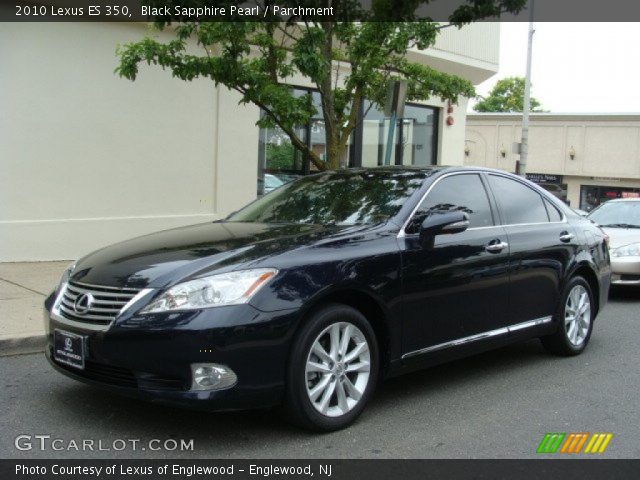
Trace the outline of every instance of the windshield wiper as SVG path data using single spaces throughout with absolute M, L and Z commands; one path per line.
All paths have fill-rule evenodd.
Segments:
M 640 225 L 631 224 L 625 223 L 616 223 L 614 224 L 610 224 L 600 225 L 601 227 L 608 228 L 640 228 Z

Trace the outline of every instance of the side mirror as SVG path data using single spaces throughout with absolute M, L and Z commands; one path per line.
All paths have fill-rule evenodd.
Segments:
M 459 233 L 465 231 L 469 226 L 469 218 L 468 214 L 462 211 L 451 211 L 453 212 L 436 213 L 429 216 L 423 221 L 420 230 L 420 236 L 421 242 L 425 245 L 433 245 L 433 239 L 438 235 Z

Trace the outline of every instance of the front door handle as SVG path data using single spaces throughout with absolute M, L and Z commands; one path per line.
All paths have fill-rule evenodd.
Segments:
M 563 242 L 567 243 L 571 241 L 574 237 L 574 234 L 565 231 L 561 233 L 559 239 Z
M 499 240 L 495 240 L 485 246 L 485 250 L 488 252 L 493 253 L 497 253 L 508 247 L 508 243 Z

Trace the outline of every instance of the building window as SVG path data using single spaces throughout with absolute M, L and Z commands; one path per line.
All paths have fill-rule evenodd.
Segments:
M 403 118 L 397 120 L 390 165 L 413 165 L 424 166 L 437 164 L 437 138 L 439 115 L 439 109 L 422 105 L 406 104 Z M 318 170 L 306 155 L 294 148 L 288 135 L 277 128 L 261 128 L 259 137 L 258 174 L 258 195 L 262 195 L 290 181 Z M 356 127 L 350 138 L 344 162 L 351 167 L 372 167 L 384 165 L 385 152 L 389 123 L 389 119 L 384 117 L 383 112 L 371 106 L 366 100 L 361 109 Z M 307 95 L 316 108 L 317 114 L 308 124 L 296 128 L 299 138 L 324 161 L 326 157 L 325 127 L 320 104 L 320 94 L 312 89 L 294 87 L 294 94 L 298 96 Z
M 612 199 L 621 198 L 640 198 L 640 189 L 636 188 L 624 187 L 594 186 L 586 185 L 582 185 L 580 193 L 580 209 L 587 211 L 591 211 L 602 203 Z
M 390 165 L 436 165 L 437 158 L 438 109 L 421 105 L 407 104 L 404 113 L 404 117 L 397 120 L 396 128 L 394 133 Z M 361 124 L 362 132 L 362 144 L 360 161 L 359 165 L 366 167 L 383 166 L 385 161 L 389 124 L 389 118 L 385 118 L 384 113 L 380 110 L 371 106 L 369 102 L 365 102 L 364 111 L 367 112 Z
M 258 194 L 261 195 L 270 191 L 287 182 L 298 178 L 306 173 L 306 167 L 303 153 L 295 149 L 288 135 L 278 127 L 274 128 L 264 128 L 260 130 L 259 141 L 259 161 L 258 184 Z M 306 142 L 305 128 L 298 128 L 297 134 Z
M 278 127 L 274 128 L 261 128 L 259 136 L 258 179 L 258 195 L 262 195 L 288 182 L 307 174 L 319 171 L 306 155 L 294 147 L 288 134 Z M 308 124 L 297 127 L 296 134 L 322 161 L 326 160 L 326 145 L 324 120 L 322 116 L 321 101 L 319 93 L 311 89 L 300 88 L 296 87 L 293 91 L 295 96 L 307 95 L 315 107 L 317 112 Z M 348 144 L 347 155 L 351 150 L 351 143 Z M 266 115 L 262 111 L 260 115 Z

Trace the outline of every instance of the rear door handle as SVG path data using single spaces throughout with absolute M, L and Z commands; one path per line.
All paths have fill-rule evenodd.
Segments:
M 574 234 L 565 231 L 561 233 L 559 239 L 563 242 L 567 243 L 569 242 L 575 237 Z
M 493 253 L 497 253 L 508 247 L 508 243 L 504 242 L 500 240 L 495 240 L 485 246 L 485 250 L 488 252 Z

